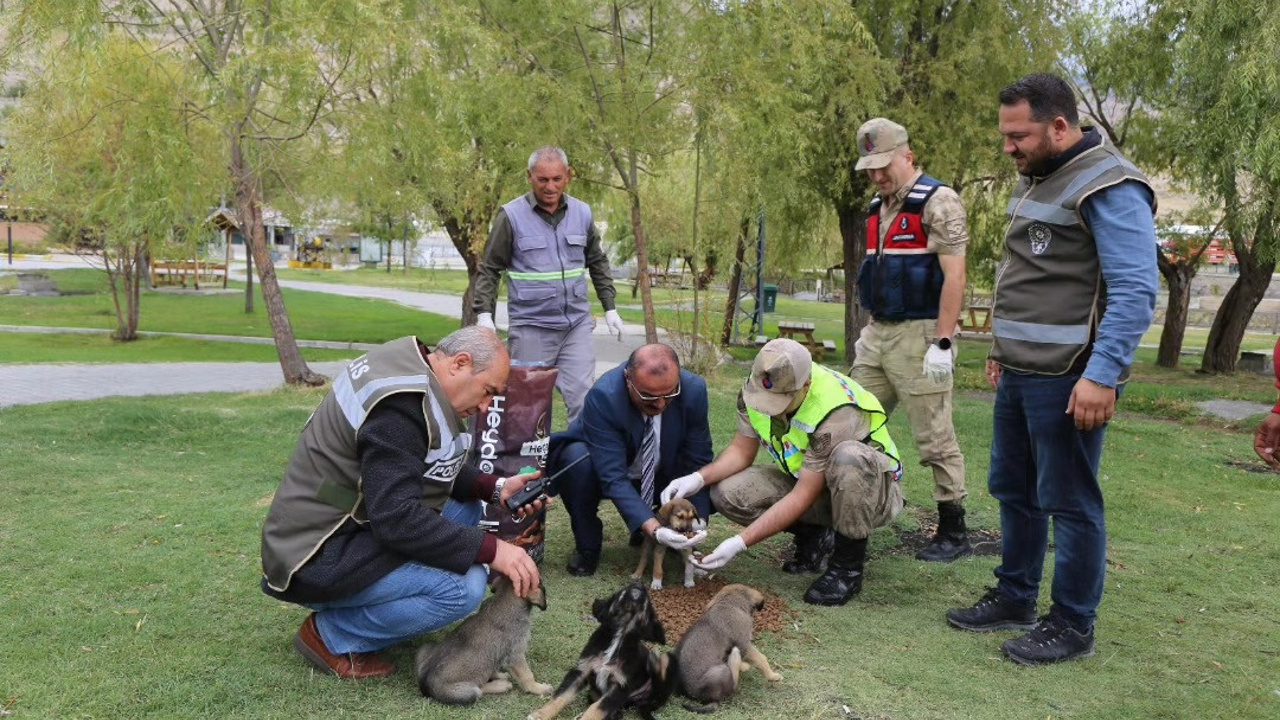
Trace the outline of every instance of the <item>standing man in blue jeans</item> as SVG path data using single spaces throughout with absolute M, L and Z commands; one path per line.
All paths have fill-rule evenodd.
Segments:
M 1003 644 L 1003 653 L 1018 664 L 1037 665 L 1087 657 L 1095 652 L 1094 624 L 1104 588 L 1107 539 L 1099 467 L 1105 431 L 1140 340 L 1153 318 L 1157 285 L 1154 190 L 1145 176 L 1092 128 L 1080 128 L 1072 87 L 1055 75 L 1033 73 L 1000 91 L 999 125 L 1005 148 L 1022 176 L 1010 202 L 1004 258 L 997 271 L 993 315 L 993 346 L 987 361 L 987 376 L 996 393 L 988 489 L 1000 504 L 1003 551 L 994 586 L 972 607 L 949 610 L 946 619 L 955 627 L 980 633 L 1005 628 L 1030 631 Z M 1050 612 L 1037 620 L 1036 609 L 1051 517 L 1053 521 L 1055 556 Z
M 444 337 L 432 350 L 412 336 L 390 341 L 351 362 L 305 425 L 264 522 L 262 536 L 263 589 L 268 595 L 312 609 L 295 636 L 294 646 L 307 661 L 326 673 L 349 679 L 386 676 L 395 670 L 377 651 L 457 621 L 474 611 L 485 595 L 489 568 L 510 577 L 518 595 L 528 597 L 541 583 L 537 565 L 524 550 L 478 529 L 482 500 L 504 502 L 536 475 L 520 475 L 504 479 L 482 473 L 466 462 L 471 438 L 464 418 L 485 410 L 494 396 L 504 391 L 510 363 L 506 348 L 494 331 L 470 325 Z M 528 511 L 540 510 L 545 504 L 536 501 Z

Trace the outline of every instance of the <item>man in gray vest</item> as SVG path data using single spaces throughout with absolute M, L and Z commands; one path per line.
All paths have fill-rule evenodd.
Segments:
M 595 323 L 588 304 L 586 276 L 589 272 L 609 330 L 621 340 L 624 324 L 615 309 L 615 294 L 608 259 L 602 249 L 589 206 L 564 192 L 573 175 L 563 149 L 548 146 L 537 149 L 529 158 L 527 175 L 532 191 L 503 205 L 494 218 L 484 256 L 477 273 L 472 302 L 479 326 L 494 329 L 493 316 L 500 276 L 505 270 L 508 278 L 509 347 L 512 359 L 518 362 L 542 362 L 558 367 L 557 386 L 565 402 L 569 423 L 576 419 L 594 379 L 595 355 L 591 336 Z
M 950 625 L 977 633 L 1007 628 L 1029 630 L 1025 636 L 1003 643 L 1003 653 L 1018 664 L 1035 665 L 1086 657 L 1095 653 L 1094 622 L 1104 589 L 1107 541 L 1099 467 L 1104 435 L 1139 342 L 1152 321 L 1157 289 L 1155 195 L 1147 178 L 1092 128 L 1080 128 L 1073 90 L 1061 77 L 1034 73 L 1000 91 L 999 130 L 1021 177 L 1009 205 L 1004 257 L 997 271 L 993 313 L 993 344 L 985 369 L 996 394 L 988 489 L 1000 504 L 1003 554 L 995 573 L 998 582 L 974 606 L 947 611 Z M 1037 619 L 1036 608 L 1051 518 L 1053 522 L 1054 568 L 1049 613 Z
M 263 591 L 269 595 L 313 610 L 296 634 L 293 645 L 305 659 L 324 672 L 351 679 L 390 675 L 395 669 L 376 652 L 469 616 L 484 597 L 488 576 L 485 565 L 509 577 L 520 596 L 529 596 L 541 583 L 537 565 L 524 550 L 479 529 L 482 501 L 502 502 L 519 491 L 534 474 L 500 478 L 479 472 L 466 461 L 471 440 L 464 418 L 484 410 L 495 395 L 503 393 L 510 367 L 507 351 L 494 331 L 472 326 L 450 333 L 431 350 L 413 336 L 390 341 L 351 362 L 305 425 L 264 522 L 262 534 Z M 526 512 L 535 512 L 545 505 L 536 501 Z

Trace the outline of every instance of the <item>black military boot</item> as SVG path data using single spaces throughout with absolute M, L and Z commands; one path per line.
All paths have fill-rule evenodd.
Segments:
M 783 571 L 790 574 L 804 574 L 821 572 L 823 564 L 831 554 L 834 546 L 835 533 L 831 528 L 797 521 L 787 530 L 794 535 L 795 550 L 793 559 L 786 561 L 782 566 Z
M 827 606 L 844 605 L 847 601 L 862 590 L 863 572 L 868 542 L 867 538 L 851 539 L 837 533 L 834 539 L 834 549 L 830 557 L 827 570 L 808 589 L 803 598 L 806 603 Z
M 972 548 L 968 539 L 965 518 L 965 509 L 960 502 L 943 502 L 938 504 L 939 520 L 937 530 L 929 545 L 915 555 L 917 559 L 933 562 L 950 562 L 972 553 Z

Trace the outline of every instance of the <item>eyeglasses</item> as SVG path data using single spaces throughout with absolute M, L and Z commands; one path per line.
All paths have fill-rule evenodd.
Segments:
M 679 383 L 673 393 L 662 395 L 649 395 L 639 390 L 633 382 L 628 370 L 625 374 L 627 384 L 634 390 L 641 402 L 650 404 L 665 400 L 671 400 L 679 396 L 681 392 L 681 387 Z

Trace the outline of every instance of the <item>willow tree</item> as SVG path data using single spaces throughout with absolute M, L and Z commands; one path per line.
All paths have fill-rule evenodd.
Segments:
M 829 163 L 820 131 L 836 115 L 874 103 L 886 90 L 882 79 L 889 67 L 881 61 L 865 26 L 845 0 L 826 0 L 804 3 L 750 2 L 710 2 L 708 10 L 694 27 L 697 51 L 689 65 L 689 102 L 695 109 L 705 159 L 700 224 L 710 246 L 731 259 L 721 341 L 727 344 L 738 309 L 743 266 L 764 217 L 767 240 L 765 263 L 770 272 L 781 273 L 836 264 L 840 259 L 839 242 L 832 242 L 834 223 L 821 180 L 816 182 L 815 169 Z
M 462 325 L 475 323 L 471 303 L 474 281 L 493 216 L 508 195 L 525 191 L 525 161 L 536 147 L 573 135 L 571 121 L 561 123 L 554 103 L 545 102 L 550 79 L 535 70 L 508 37 L 500 20 L 487 12 L 484 3 L 428 1 L 394 7 L 377 47 L 359 57 L 358 83 L 347 84 L 343 104 L 351 109 L 339 117 L 343 173 L 340 191 L 355 193 L 357 205 L 367 208 L 398 208 L 421 219 L 430 217 L 444 229 L 464 261 L 470 279 L 462 300 Z
M 1271 282 L 1280 245 L 1280 69 L 1274 49 L 1280 41 L 1280 7 L 1273 3 L 1203 3 L 1186 0 L 1167 0 L 1166 8 L 1177 15 L 1178 36 L 1174 59 L 1173 81 L 1161 101 L 1163 131 L 1170 146 L 1177 149 L 1172 166 L 1177 174 L 1193 184 L 1205 200 L 1222 206 L 1224 229 L 1238 261 L 1239 275 L 1225 296 L 1212 325 L 1200 368 L 1207 373 L 1234 372 L 1248 322 Z
M 1068 6 L 1048 0 L 853 0 L 855 12 L 869 31 L 880 56 L 891 65 L 883 80 L 887 90 L 877 103 L 852 103 L 833 93 L 822 125 L 815 129 L 821 148 L 815 155 L 813 182 L 829 200 L 838 216 L 843 242 L 846 291 L 846 360 L 852 362 L 856 339 L 868 317 L 857 304 L 856 271 L 865 256 L 865 212 L 872 190 L 862 173 L 856 171 L 855 133 L 860 124 L 873 116 L 886 116 L 907 127 L 919 167 L 968 196 L 974 193 L 998 192 L 1014 171 L 1011 162 L 1002 156 L 995 123 L 998 90 L 1024 74 L 1051 66 L 1059 35 L 1057 24 Z M 972 238 L 973 242 L 999 242 L 1001 238 Z
M 386 2 L 359 0 L 300 0 L 284 3 L 267 0 L 146 0 L 102 3 L 95 0 L 10 0 L 2 18 L 3 36 L 53 49 L 64 42 L 83 43 L 113 32 L 144 47 L 159 42 L 199 75 L 199 88 L 187 99 L 187 108 L 211 124 L 222 138 L 227 183 L 232 189 L 236 214 L 258 275 L 285 381 L 291 384 L 322 384 L 326 379 L 310 370 L 299 351 L 277 279 L 263 224 L 263 190 L 266 177 L 288 187 L 293 179 L 281 176 L 292 164 L 286 156 L 291 143 L 314 139 L 320 118 L 333 110 L 335 88 L 361 50 L 375 46 Z
M 34 75 L 24 101 L 5 122 L 12 163 L 10 185 L 21 203 L 41 209 L 80 236 L 92 238 L 100 251 L 114 301 L 117 340 L 136 340 L 140 322 L 142 292 L 150 256 L 178 236 L 194 235 L 205 217 L 208 198 L 216 195 L 219 185 L 208 170 L 216 157 L 217 137 L 185 106 L 194 84 L 183 63 L 168 50 L 112 34 L 47 56 L 42 72 Z
M 1159 3 L 1136 0 L 1098 0 L 1068 18 L 1062 72 L 1073 85 L 1080 100 L 1082 116 L 1149 173 L 1167 170 L 1180 148 L 1167 146 L 1162 140 L 1163 113 L 1158 104 L 1168 93 L 1175 41 L 1179 33 L 1179 16 Z M 1211 244 L 1214 234 L 1178 232 L 1171 228 L 1156 249 L 1158 268 L 1169 292 L 1156 362 L 1163 367 L 1178 367 L 1189 313 L 1192 283 L 1201 265 L 1200 260 Z

